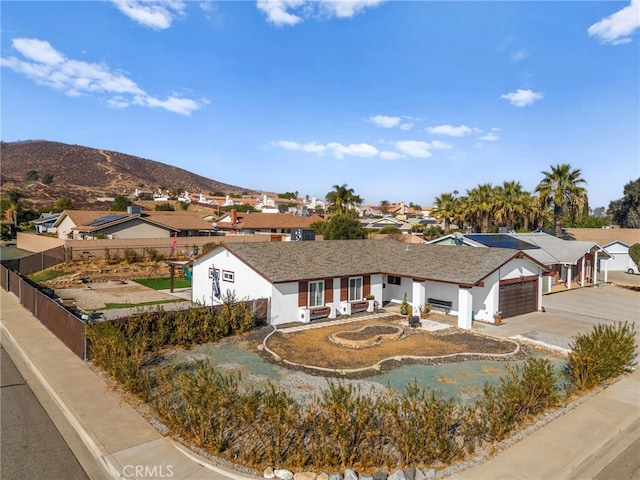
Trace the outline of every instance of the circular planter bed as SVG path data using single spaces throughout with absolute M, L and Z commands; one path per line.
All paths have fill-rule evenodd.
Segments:
M 339 345 L 351 348 L 367 348 L 381 343 L 387 341 L 397 340 L 403 335 L 404 331 L 402 327 L 389 325 L 369 325 L 358 329 L 352 330 L 335 332 L 329 335 L 329 339 L 333 342 Z

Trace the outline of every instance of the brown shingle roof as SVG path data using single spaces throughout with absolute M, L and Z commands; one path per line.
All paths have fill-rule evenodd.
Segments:
M 140 216 L 143 220 L 178 231 L 187 230 L 203 230 L 208 231 L 213 229 L 212 225 L 202 218 L 201 214 L 188 212 L 145 211 Z M 124 212 L 102 211 L 67 210 L 64 213 L 71 219 L 76 226 L 86 231 L 92 231 L 99 230 L 109 225 L 125 222 L 138 217 Z M 97 227 L 87 225 L 94 221 L 107 216 L 118 216 L 120 214 L 122 218 Z M 57 222 L 61 221 L 62 217 Z
M 232 243 L 222 245 L 217 248 L 226 248 L 273 283 L 378 273 L 384 273 L 425 280 L 431 280 L 466 285 L 476 285 L 498 268 L 522 253 L 513 250 L 494 248 L 464 248 L 453 246 L 419 244 L 410 246 L 396 241 L 356 240 L 314 242 Z
M 306 228 L 312 223 L 318 221 L 322 221 L 322 218 L 317 215 L 303 216 L 289 214 L 273 213 L 238 213 L 238 223 L 235 228 L 237 230 L 286 229 Z

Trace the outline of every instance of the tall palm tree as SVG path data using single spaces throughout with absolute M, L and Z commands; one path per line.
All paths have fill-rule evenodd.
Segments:
M 579 210 L 586 200 L 586 189 L 579 185 L 586 182 L 581 176 L 581 170 L 572 168 L 570 164 L 559 164 L 555 166 L 550 166 L 551 170 L 541 172 L 545 176 L 536 188 L 542 203 L 548 207 L 553 203 L 554 219 L 554 235 L 561 238 L 565 207 L 569 210 L 575 209 Z
M 387 200 L 381 200 L 379 208 L 381 213 L 383 214 L 387 214 L 389 210 L 390 206 L 390 202 Z
M 480 226 L 480 233 L 488 233 L 490 221 L 495 210 L 495 194 L 491 183 L 486 183 L 478 185 L 472 189 L 467 191 L 468 200 L 467 201 L 467 212 L 468 218 L 476 227 Z
M 347 188 L 347 184 L 341 185 L 334 185 L 332 190 L 326 194 L 326 200 L 333 205 L 332 210 L 336 213 L 342 214 L 356 206 L 361 205 L 363 201 L 361 197 L 355 194 L 353 188 Z
M 456 215 L 456 207 L 459 199 L 456 197 L 456 193 L 446 192 L 448 193 L 443 193 L 435 198 L 434 203 L 434 207 L 431 212 L 431 215 L 439 222 L 444 221 L 444 231 L 445 235 L 449 233 L 452 218 Z

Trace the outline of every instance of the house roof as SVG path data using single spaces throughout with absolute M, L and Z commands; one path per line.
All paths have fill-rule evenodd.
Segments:
M 143 212 L 141 216 L 124 212 L 102 211 L 65 210 L 53 226 L 59 226 L 66 216 L 75 224 L 74 229 L 86 231 L 97 231 L 115 225 L 128 222 L 132 220 L 140 220 L 163 227 L 173 231 L 194 230 L 209 231 L 214 230 L 210 223 L 204 220 L 200 214 L 187 212 L 173 212 L 157 211 Z
M 601 252 L 602 248 L 597 243 L 590 241 L 577 241 L 565 240 L 540 232 L 534 232 L 532 233 L 517 233 L 509 234 L 515 237 L 538 246 L 548 254 L 557 260 L 553 263 L 575 264 L 587 253 L 594 251 L 599 251 L 602 258 L 610 258 L 606 252 Z M 535 258 L 536 250 L 526 252 Z M 548 265 L 552 263 L 548 261 L 543 261 Z
M 306 228 L 314 222 L 323 220 L 320 216 L 316 215 L 304 216 L 279 213 L 242 213 L 238 212 L 237 217 L 238 223 L 233 227 L 237 230 L 286 229 Z M 217 221 L 217 227 L 231 227 L 230 218 L 230 214 L 226 214 Z
M 418 244 L 409 245 L 391 240 L 338 240 L 317 242 L 306 241 L 294 242 L 244 243 L 226 243 L 200 257 L 196 262 L 202 262 L 219 249 L 227 249 L 271 282 L 275 283 L 380 273 L 469 286 L 477 285 L 493 272 L 514 258 L 528 256 L 515 250 L 492 248 L 460 248 L 453 246 Z M 532 262 L 545 269 L 543 265 L 528 257 Z
M 428 242 L 432 244 L 438 244 L 450 239 L 456 239 L 460 245 L 479 247 L 500 247 L 524 251 L 532 258 L 545 265 L 564 264 L 575 264 L 588 252 L 598 251 L 601 258 L 610 258 L 596 242 L 563 240 L 541 232 L 533 233 L 485 234 L 452 234 Z

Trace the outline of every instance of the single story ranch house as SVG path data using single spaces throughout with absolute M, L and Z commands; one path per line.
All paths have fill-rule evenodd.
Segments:
M 206 305 L 217 304 L 230 291 L 240 299 L 268 298 L 269 302 L 268 321 L 271 325 L 297 321 L 308 322 L 321 317 L 332 318 L 365 310 L 372 311 L 375 305 L 384 305 L 389 302 L 400 303 L 405 295 L 416 313 L 426 302 L 458 317 L 458 327 L 471 329 L 473 319 L 494 322 L 494 314 L 500 310 L 503 318 L 540 310 L 542 305 L 542 277 L 549 269 L 523 252 L 498 248 L 460 248 L 453 246 L 418 244 L 409 245 L 391 240 L 347 240 L 343 241 L 305 241 L 262 243 L 223 243 L 193 261 L 192 301 Z

